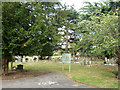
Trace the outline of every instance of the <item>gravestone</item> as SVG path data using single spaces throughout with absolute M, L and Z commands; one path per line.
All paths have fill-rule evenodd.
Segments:
M 18 63 L 18 60 L 15 60 L 15 63 Z
M 33 61 L 35 62 L 37 58 L 35 57 L 33 57 Z
M 27 63 L 29 59 L 27 58 L 25 58 L 25 60 Z
M 57 62 L 57 57 L 55 57 L 54 60 L 54 62 Z
M 31 62 L 30 58 L 28 58 L 28 62 Z
M 115 64 L 117 62 L 113 59 L 115 58 L 113 58 L 109 60 L 110 65 L 111 64 Z
M 21 57 L 19 55 L 18 57 L 18 61 L 20 64 L 21 60 Z
M 105 61 L 108 62 L 107 57 L 105 57 Z
M 30 57 L 30 62 L 34 62 L 34 58 L 32 57 Z
M 36 62 L 40 61 L 39 60 L 39 57 L 37 57 Z
M 85 62 L 87 66 L 88 62 L 87 57 L 85 61 Z
M 25 63 L 26 62 L 25 57 L 23 57 L 22 62 Z
M 19 64 L 18 66 L 17 64 L 17 70 L 23 70 L 23 65 Z
M 93 64 L 92 63 L 92 61 L 89 61 L 89 65 Z
M 86 65 L 86 60 L 84 60 L 84 65 Z

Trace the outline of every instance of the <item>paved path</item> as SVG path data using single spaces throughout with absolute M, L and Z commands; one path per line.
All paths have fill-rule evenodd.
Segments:
M 67 78 L 65 75 L 56 73 L 48 73 L 50 74 L 46 74 L 42 76 L 27 78 L 23 78 L 15 80 L 2 80 L 2 88 L 93 88 L 95 87 L 85 85 L 80 83 L 78 83 Z

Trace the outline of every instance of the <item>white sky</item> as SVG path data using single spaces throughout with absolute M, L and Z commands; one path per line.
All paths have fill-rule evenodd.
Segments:
M 88 1 L 92 3 L 93 2 L 98 2 L 103 0 L 59 0 L 63 3 L 66 3 L 66 5 L 73 5 L 74 3 L 74 7 L 77 11 L 78 10 L 82 7 L 84 6 L 83 2 Z

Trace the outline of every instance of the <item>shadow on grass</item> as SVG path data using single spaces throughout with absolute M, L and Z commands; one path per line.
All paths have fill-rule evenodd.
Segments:
M 52 72 L 47 72 L 42 70 L 38 71 L 39 70 L 25 70 L 23 71 L 9 71 L 8 75 L 4 76 L 2 76 L 2 80 L 11 80 L 23 78 L 31 77 L 35 77 L 43 75 L 50 73 Z
M 116 78 L 118 75 L 118 71 L 112 71 L 112 72 L 115 76 Z

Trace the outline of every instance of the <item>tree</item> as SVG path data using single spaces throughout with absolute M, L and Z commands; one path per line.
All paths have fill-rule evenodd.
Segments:
M 118 61 L 117 59 L 118 66 L 120 69 L 120 50 L 119 41 L 118 43 L 120 36 L 119 38 L 120 34 L 118 27 L 119 23 L 119 19 L 118 19 L 120 11 L 119 13 L 119 10 L 120 2 L 114 2 L 116 1 L 108 2 L 105 1 L 101 3 L 93 3 L 87 2 L 88 5 L 81 9 L 82 14 L 80 15 L 81 17 L 80 21 L 81 21 L 79 26 L 78 27 L 78 31 L 77 29 L 76 34 L 79 34 L 83 36 L 77 38 L 81 40 L 77 42 L 77 49 L 82 53 L 80 54 L 85 56 L 86 54 L 90 56 L 97 56 L 110 58 L 113 57 L 117 57 Z M 82 12 L 86 12 L 85 14 Z
M 44 2 L 36 3 L 38 2 L 32 3 L 23 3 L 17 2 L 11 3 L 7 2 L 2 4 L 2 9 L 3 7 L 2 14 L 3 18 L 2 19 L 3 23 L 2 28 L 2 35 L 3 39 L 2 44 L 2 61 L 6 63 L 3 65 L 5 74 L 8 73 L 8 65 L 9 61 L 13 60 L 13 56 L 20 55 L 18 56 L 29 55 L 38 55 L 45 56 L 52 55 L 53 49 L 54 48 L 58 47 L 57 43 L 60 41 L 60 36 L 58 33 L 58 27 L 62 27 L 60 26 L 63 25 L 63 22 L 61 22 L 62 14 L 60 3 L 54 3 L 50 2 L 46 3 Z M 55 9 L 55 8 L 57 4 L 57 9 Z
M 23 55 L 24 51 L 25 50 L 23 45 L 24 45 L 25 42 L 29 39 L 27 34 L 28 28 L 30 28 L 29 23 L 30 23 L 30 19 L 29 19 L 31 16 L 29 12 L 31 11 L 33 11 L 28 8 L 26 8 L 30 5 L 27 3 L 28 4 L 23 3 L 19 3 L 13 2 L 15 3 L 6 2 L 8 3 L 2 3 L 2 22 L 3 20 L 2 25 L 2 40 L 3 38 L 2 43 L 2 56 L 3 62 L 7 62 L 7 66 L 3 65 L 5 74 L 8 73 L 8 65 L 9 61 L 11 61 L 12 60 L 14 55 Z
M 118 44 L 117 44 L 119 32 L 118 31 L 118 16 L 114 15 L 104 15 L 100 17 L 96 16 L 92 16 L 90 17 L 91 19 L 90 21 L 88 20 L 83 21 L 80 23 L 79 30 L 75 33 L 83 35 L 81 36 L 83 37 L 79 37 L 80 41 L 78 41 L 78 48 L 81 52 L 82 55 L 87 55 L 92 56 L 92 55 L 96 56 L 107 57 L 114 56 L 114 54 L 116 50 Z
M 87 4 L 82 8 L 80 8 L 80 15 L 81 19 L 79 20 L 90 20 L 90 18 L 89 17 L 93 15 L 99 16 L 103 14 L 107 15 L 107 14 L 111 15 L 116 14 L 114 15 L 118 15 L 118 10 L 120 1 L 119 3 L 117 0 L 113 1 L 111 1 L 107 0 L 109 1 L 96 2 L 92 3 L 88 2 L 84 2 L 84 4 Z
M 70 7 L 68 10 L 67 6 L 64 6 L 63 15 L 62 13 L 63 22 L 63 26 L 64 28 L 59 31 L 64 33 L 62 36 L 62 45 L 65 45 L 65 51 L 62 51 L 66 53 L 71 52 L 70 47 L 67 46 L 71 46 L 72 44 L 73 42 L 74 44 L 75 38 L 75 33 L 74 35 L 75 27 L 77 24 L 79 17 L 79 15 L 77 11 L 71 6 Z M 71 45 L 70 44 L 71 42 Z
M 43 3 L 40 3 L 36 6 L 40 8 L 36 8 L 36 20 L 33 26 L 30 28 L 33 32 L 30 34 L 34 35 L 34 39 L 33 37 L 32 42 L 35 42 L 33 43 L 34 45 L 36 41 L 36 44 L 39 44 L 34 47 L 37 48 L 33 50 L 36 51 L 36 54 L 41 56 L 41 58 L 44 58 L 44 56 L 49 56 L 53 55 L 53 51 L 59 47 L 60 46 L 56 44 L 60 42 L 60 37 L 62 36 L 57 33 L 59 32 L 58 28 L 62 26 L 63 22 L 62 21 L 62 13 L 61 9 L 62 9 L 59 5 L 61 4 L 59 3 L 54 3 L 50 2 L 46 3 L 42 2 Z M 43 14 L 40 14 L 41 13 Z
M 119 9 L 119 2 L 114 2 L 105 1 L 96 3 L 85 2 L 86 6 L 80 9 L 82 13 L 80 19 L 80 25 L 78 27 L 78 31 L 77 29 L 76 34 L 81 35 L 83 36 L 77 38 L 81 40 L 79 41 L 78 42 L 78 49 L 82 52 L 80 53 L 84 55 L 86 53 L 88 55 L 102 56 L 105 57 L 113 56 L 115 51 L 115 47 L 113 50 L 113 47 L 110 47 L 114 43 L 116 47 L 117 43 L 117 39 L 118 37 L 117 26 L 118 22 L 117 18 Z M 110 41 L 111 39 L 113 40 L 111 41 Z M 104 42 L 104 46 L 103 44 Z M 99 50 L 98 48 L 99 46 Z M 112 34 L 112 37 L 111 36 Z M 109 36 L 109 39 L 108 38 Z M 108 48 L 109 47 L 109 50 Z

